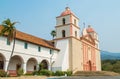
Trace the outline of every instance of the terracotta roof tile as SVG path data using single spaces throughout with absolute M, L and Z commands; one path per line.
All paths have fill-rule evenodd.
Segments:
M 87 29 L 86 30 L 88 33 L 95 32 L 93 28 L 89 25 Z
M 53 44 L 51 42 L 41 38 L 36 37 L 32 35 L 25 33 L 22 32 L 17 30 L 16 33 L 16 39 L 17 39 L 28 42 L 38 45 L 52 49 L 56 50 L 60 50 L 56 48 L 55 48 Z M 0 26 L 0 31 L 2 28 L 2 26 Z
M 65 16 L 66 15 L 73 14 L 74 15 L 72 11 L 71 11 L 69 7 L 66 7 L 65 11 L 62 12 L 60 16 Z

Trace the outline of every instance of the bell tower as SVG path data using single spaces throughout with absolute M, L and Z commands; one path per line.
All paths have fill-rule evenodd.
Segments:
M 82 51 L 77 49 L 81 49 L 80 34 L 79 20 L 70 9 L 69 7 L 66 7 L 64 11 L 59 15 L 61 16 L 56 17 L 56 38 L 54 39 L 56 48 L 60 49 L 60 53 L 59 51 L 57 59 L 54 65 L 55 68 L 54 69 L 58 68 L 58 70 L 66 71 L 67 70 L 72 70 L 72 71 L 74 70 L 75 71 L 77 67 L 77 70 L 82 70 L 81 65 L 82 58 L 79 56 L 83 56 L 81 54 Z M 79 59 L 79 63 L 77 62 Z
M 65 11 L 62 12 L 60 16 L 56 17 L 56 32 L 57 36 L 56 34 L 56 39 L 70 37 L 74 37 L 78 39 L 79 39 L 80 33 L 79 22 L 78 24 L 79 20 L 70 9 L 71 8 L 67 7 L 66 6 Z
M 97 48 L 99 48 L 99 43 L 97 35 L 91 27 L 88 27 L 88 29 L 85 29 L 83 33 L 84 34 L 85 32 L 85 36 L 81 37 L 80 36 L 79 17 L 78 19 L 72 11 L 71 11 L 69 7 L 66 7 L 64 11 L 57 17 L 56 18 L 56 28 L 55 26 L 56 32 L 56 38 L 54 40 L 56 49 L 57 48 L 61 50 L 59 51 L 55 62 L 52 67 L 54 71 L 58 70 L 63 71 L 71 70 L 74 73 L 78 71 L 82 71 L 86 69 L 87 70 L 100 70 L 100 54 L 98 49 Z M 95 42 L 94 43 L 94 38 L 97 41 Z M 87 61 L 87 60 L 91 60 L 92 61 Z M 90 62 L 93 61 L 95 62 Z M 96 43 L 96 47 L 95 46 Z

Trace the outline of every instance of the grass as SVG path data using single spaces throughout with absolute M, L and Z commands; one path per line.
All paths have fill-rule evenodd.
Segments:
M 120 74 L 118 73 L 106 71 L 79 71 L 74 74 L 72 75 L 75 76 L 120 76 Z

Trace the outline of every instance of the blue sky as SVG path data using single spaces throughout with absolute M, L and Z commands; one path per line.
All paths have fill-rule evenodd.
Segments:
M 70 8 L 74 13 L 80 20 L 79 24 L 81 29 L 83 28 L 83 22 L 85 22 L 86 26 L 88 25 L 92 25 L 93 28 L 98 32 L 100 41 L 100 48 L 103 50 L 105 50 L 113 52 L 120 52 L 120 11 L 120 0 L 0 0 L 0 23 L 4 20 L 8 18 L 9 18 L 13 21 L 17 21 L 20 22 L 20 23 L 16 25 L 16 28 L 21 31 L 37 36 L 42 38 L 50 40 L 52 38 L 50 35 L 51 30 L 53 30 L 56 24 L 56 17 L 60 15 L 64 10 L 67 5 L 70 7 Z

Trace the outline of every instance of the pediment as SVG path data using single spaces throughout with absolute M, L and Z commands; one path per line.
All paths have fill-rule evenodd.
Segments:
M 84 39 L 84 40 L 93 44 L 95 44 L 95 41 L 93 37 L 89 34 L 86 35 L 81 37 Z

